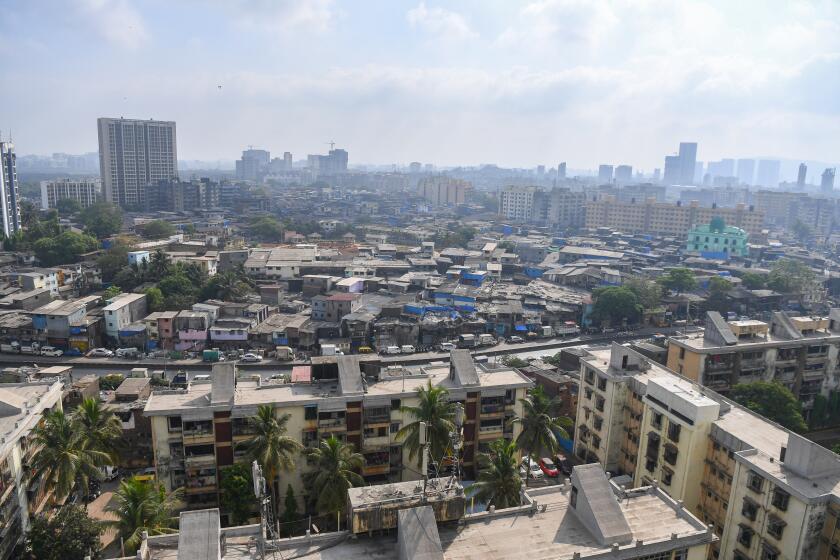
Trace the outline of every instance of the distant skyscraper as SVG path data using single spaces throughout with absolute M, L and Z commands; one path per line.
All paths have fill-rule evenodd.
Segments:
M 613 175 L 613 167 L 614 166 L 610 165 L 603 164 L 599 166 L 598 179 L 599 184 L 608 184 L 612 183 Z
M 766 188 L 774 189 L 778 187 L 780 171 L 780 162 L 777 160 L 759 160 L 756 183 Z
M 562 162 L 558 165 L 558 169 L 557 178 L 562 180 L 566 178 L 566 162 Z
M 717 162 L 713 161 L 708 162 L 707 167 L 707 173 L 713 182 L 716 177 L 735 177 L 735 160 L 731 159 L 723 159 Z
M 409 165 L 409 172 L 413 174 L 418 174 L 421 172 L 422 168 L 422 163 L 420 162 L 411 162 Z
M 803 188 L 806 182 L 807 168 L 806 164 L 804 162 L 799 165 L 797 179 L 797 185 L 800 189 Z
M 821 179 L 821 191 L 825 193 L 829 193 L 833 191 L 834 187 L 835 169 L 831 168 L 826 168 L 822 174 Z
M 266 150 L 248 148 L 249 149 L 243 151 L 241 159 L 236 161 L 236 178 L 244 180 L 257 181 L 265 171 L 270 161 L 270 152 Z
M 322 174 L 337 174 L 346 172 L 348 165 L 348 152 L 342 149 L 334 149 L 329 151 L 329 155 L 309 155 L 307 159 L 310 168 Z
M 632 170 L 632 166 L 628 165 L 620 165 L 615 168 L 615 179 L 616 183 L 622 184 L 626 184 L 632 182 L 633 178 Z
M 165 180 L 177 178 L 176 123 L 171 121 L 138 120 L 118 118 L 98 118 L 100 172 L 105 200 L 126 207 L 142 207 L 145 203 L 147 186 Z
M 680 183 L 681 171 L 681 162 L 680 157 L 676 155 L 666 156 L 665 160 L 664 169 L 663 182 L 667 185 L 671 185 Z
M 736 175 L 739 181 L 740 182 L 747 185 L 754 185 L 755 169 L 755 160 L 751 159 L 739 159 L 737 162 L 737 168 Z
M 545 174 L 545 165 L 538 165 L 536 170 L 538 176 L 544 176 Z
M 14 145 L 10 142 L 0 142 L 0 186 L 0 205 L 2 209 L 0 216 L 2 220 L 2 231 L 8 237 L 21 229 L 19 190 L 16 172 L 16 156 L 14 150 Z
M 660 180 L 661 176 L 661 172 L 660 168 L 655 168 L 652 176 L 653 180 L 658 182 Z
M 695 162 L 695 168 L 692 181 L 692 184 L 697 184 L 701 182 L 703 178 L 704 172 L 704 162 Z
M 292 171 L 293 167 L 293 158 L 292 153 L 287 151 L 288 152 L 284 152 L 283 157 L 284 162 L 286 171 Z
M 686 185 L 690 185 L 694 183 L 696 174 L 697 143 L 682 142 L 679 146 L 680 172 L 680 183 Z

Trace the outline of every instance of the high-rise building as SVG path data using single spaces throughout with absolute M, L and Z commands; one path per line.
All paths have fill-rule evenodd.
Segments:
M 628 165 L 618 165 L 615 170 L 615 179 L 616 183 L 622 184 L 626 184 L 632 182 L 633 178 L 632 170 L 632 166 Z
M 433 206 L 457 205 L 465 202 L 467 191 L 472 188 L 471 184 L 467 181 L 443 176 L 438 176 L 421 179 L 418 183 L 418 195 L 426 200 Z
M 420 162 L 411 162 L 409 165 L 409 173 L 414 174 L 419 174 L 422 170 L 422 163 Z
M 561 180 L 566 178 L 566 169 L 567 165 L 566 162 L 561 162 L 558 166 L 557 178 Z
M 348 152 L 342 149 L 331 149 L 328 155 L 308 155 L 307 159 L 309 168 L 321 174 L 335 174 L 346 173 L 348 166 L 348 161 L 349 157 Z
M 821 179 L 821 191 L 825 193 L 829 193 L 833 191 L 834 188 L 835 170 L 834 168 L 826 168 L 822 174 Z
M 776 160 L 760 160 L 758 166 L 756 182 L 763 187 L 773 189 L 777 188 L 779 183 L 780 169 L 780 161 Z
M 540 191 L 536 186 L 509 186 L 501 190 L 499 194 L 499 215 L 509 220 L 513 220 L 523 222 L 528 222 L 532 220 L 535 210 L 535 199 Z
M 680 183 L 684 185 L 690 185 L 695 183 L 695 179 L 697 172 L 697 143 L 685 142 L 681 142 L 679 146 L 680 172 Z
M 287 151 L 283 153 L 283 158 L 285 165 L 285 171 L 292 171 L 293 167 L 293 158 L 292 153 Z
M 8 236 L 20 230 L 21 224 L 19 190 L 16 172 L 16 157 L 13 144 L 9 142 L 0 142 L 0 189 L 0 199 L 2 226 L 3 233 Z
M 680 183 L 681 171 L 681 161 L 678 155 L 673 155 L 665 157 L 663 181 L 666 185 L 672 185 Z
M 176 122 L 170 121 L 138 120 L 118 118 L 98 118 L 98 124 L 100 171 L 105 199 L 124 207 L 137 207 L 145 205 L 146 185 L 177 178 Z
M 692 184 L 697 184 L 701 183 L 703 178 L 704 172 L 704 166 L 703 162 L 695 162 L 695 165 L 693 177 Z
M 804 162 L 799 165 L 797 179 L 797 185 L 801 190 L 806 183 L 807 170 L 807 166 Z
M 244 180 L 257 181 L 261 178 L 267 167 L 270 161 L 270 151 L 250 148 L 243 151 L 241 159 L 236 161 L 236 178 Z
M 70 199 L 79 203 L 83 209 L 94 204 L 100 199 L 101 193 L 101 184 L 100 179 L 92 178 L 65 178 L 49 181 L 41 181 L 40 185 L 41 191 L 41 208 L 45 210 L 57 207 L 58 201 L 65 199 Z
M 737 167 L 736 176 L 741 183 L 747 185 L 754 185 L 755 167 L 755 160 L 751 159 L 739 159 L 737 162 Z
M 599 184 L 607 184 L 612 183 L 613 177 L 613 166 L 611 165 L 603 164 L 599 166 L 598 179 Z

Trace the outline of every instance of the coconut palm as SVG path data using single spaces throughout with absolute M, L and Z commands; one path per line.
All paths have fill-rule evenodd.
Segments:
M 520 496 L 522 483 L 517 462 L 517 450 L 515 442 L 499 439 L 490 443 L 489 452 L 479 454 L 479 461 L 482 466 L 479 472 L 478 478 L 471 488 L 474 497 L 488 506 L 493 505 L 500 509 L 520 505 Z
M 118 519 L 111 523 L 116 526 L 124 540 L 126 548 L 133 552 L 139 546 L 142 533 L 147 532 L 150 536 L 175 533 L 178 529 L 172 529 L 177 520 L 173 515 L 181 498 L 182 489 L 168 494 L 162 484 L 158 485 L 132 477 L 122 481 L 115 493 L 115 501 L 108 511 L 113 511 Z
M 294 463 L 293 457 L 304 448 L 297 440 L 286 435 L 288 422 L 290 418 L 290 414 L 284 414 L 279 417 L 275 415 L 273 405 L 260 405 L 255 416 L 248 419 L 252 434 L 249 439 L 240 443 L 238 447 L 244 451 L 249 462 L 254 461 L 258 462 L 271 489 L 272 501 L 277 509 L 276 492 L 277 488 L 276 483 L 280 472 L 292 470 Z
M 355 452 L 353 445 L 341 441 L 334 436 L 330 436 L 328 439 L 322 440 L 317 448 L 307 450 L 306 455 L 314 466 L 314 470 L 305 474 L 304 479 L 310 495 L 310 499 L 317 511 L 323 514 L 344 511 L 347 499 L 347 490 L 355 486 L 363 485 L 365 480 L 357 473 L 364 466 L 364 460 L 361 454 Z
M 116 458 L 117 450 L 122 438 L 122 428 L 120 420 L 113 411 L 104 409 L 98 399 L 86 398 L 74 411 L 72 419 L 77 426 L 81 437 L 85 442 L 86 448 L 108 454 L 112 464 Z
M 418 464 L 422 464 L 422 447 L 420 443 L 420 423 L 425 422 L 427 426 L 428 441 L 432 458 L 440 459 L 445 455 L 450 439 L 450 434 L 454 429 L 455 403 L 448 401 L 448 390 L 443 387 L 433 387 L 430 380 L 426 387 L 421 387 L 418 392 L 419 406 L 401 406 L 401 412 L 409 415 L 416 420 L 406 425 L 396 433 L 396 440 L 402 440 L 409 450 L 409 459 L 419 458 Z
M 514 417 L 511 422 L 521 426 L 521 430 L 515 441 L 517 447 L 527 454 L 529 473 L 533 455 L 545 451 L 554 453 L 559 449 L 558 437 L 570 439 L 566 429 L 572 427 L 573 421 L 568 417 L 553 417 L 551 413 L 554 403 L 538 394 L 520 400 L 523 409 L 523 413 Z M 528 478 L 526 474 L 526 487 L 528 483 Z
M 152 255 L 149 264 L 149 270 L 151 278 L 157 281 L 166 276 L 170 269 L 170 262 L 168 256 L 161 249 L 157 249 Z
M 89 448 L 87 440 L 83 437 L 82 430 L 61 410 L 45 412 L 43 421 L 34 429 L 33 445 L 38 449 L 34 457 L 33 466 L 34 476 L 43 476 L 47 489 L 53 492 L 56 499 L 60 501 L 69 496 L 78 481 L 86 488 L 90 479 L 99 476 L 98 468 L 109 461 L 108 454 L 98 450 Z

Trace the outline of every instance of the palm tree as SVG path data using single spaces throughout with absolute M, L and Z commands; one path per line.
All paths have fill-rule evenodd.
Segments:
M 104 409 L 99 401 L 93 398 L 86 398 L 78 406 L 73 415 L 73 422 L 77 425 L 80 432 L 80 437 L 85 441 L 87 449 L 103 452 L 109 455 L 112 464 L 116 458 L 117 450 L 122 438 L 122 428 L 120 420 L 113 411 Z
M 150 536 L 174 533 L 178 531 L 172 528 L 176 521 L 173 514 L 178 505 L 183 489 L 168 494 L 162 484 L 158 485 L 132 477 L 122 481 L 115 493 L 116 502 L 108 509 L 116 514 L 117 520 L 112 522 L 119 530 L 125 541 L 126 548 L 134 551 L 139 546 L 142 533 L 147 532 Z
M 364 460 L 361 454 L 355 452 L 353 445 L 342 442 L 333 435 L 321 441 L 319 447 L 307 450 L 306 455 L 314 465 L 314 470 L 304 475 L 304 480 L 310 493 L 310 498 L 317 511 L 323 514 L 344 511 L 347 499 L 347 490 L 355 486 L 360 486 L 364 484 L 364 480 L 357 472 L 364 466 Z
M 78 481 L 86 488 L 90 479 L 99 476 L 98 467 L 108 463 L 109 458 L 108 454 L 98 450 L 89 448 L 80 428 L 61 410 L 45 412 L 43 421 L 35 428 L 33 443 L 38 449 L 33 462 L 33 476 L 43 476 L 47 488 L 53 492 L 56 499 L 60 501 L 65 499 L 72 491 Z
M 526 473 L 526 487 L 530 475 L 531 461 L 534 454 L 546 450 L 553 454 L 559 449 L 558 436 L 566 439 L 570 439 L 566 429 L 572 426 L 573 422 L 569 417 L 552 417 L 551 412 L 554 402 L 537 393 L 520 400 L 523 410 L 523 414 L 513 418 L 512 423 L 517 423 L 521 425 L 521 431 L 515 441 L 517 447 L 528 454 L 528 473 Z
M 168 273 L 170 268 L 170 263 L 167 256 L 162 249 L 157 249 L 151 257 L 149 264 L 149 271 L 152 279 L 158 281 Z
M 515 442 L 499 439 L 490 443 L 489 452 L 479 454 L 479 460 L 482 465 L 478 478 L 471 488 L 473 495 L 488 506 L 493 505 L 500 509 L 520 505 L 520 495 L 522 483 L 517 464 L 517 450 Z
M 397 432 L 396 439 L 403 440 L 405 445 L 409 448 L 409 459 L 419 458 L 419 464 L 422 464 L 422 447 L 420 443 L 420 423 L 425 422 L 427 426 L 427 440 L 430 445 L 431 458 L 441 459 L 445 455 L 450 439 L 450 434 L 454 429 L 455 404 L 447 400 L 448 390 L 443 387 L 433 387 L 430 380 L 426 387 L 421 387 L 418 392 L 419 406 L 401 406 L 401 412 L 412 416 L 416 420 L 406 425 Z
M 280 471 L 290 471 L 294 466 L 293 458 L 304 448 L 297 440 L 286 435 L 290 414 L 284 414 L 277 418 L 272 405 L 260 405 L 255 416 L 248 419 L 252 435 L 249 439 L 240 443 L 239 447 L 244 450 L 249 462 L 256 461 L 261 467 L 271 489 L 272 501 L 276 511 L 278 507 L 276 496 L 276 482 Z

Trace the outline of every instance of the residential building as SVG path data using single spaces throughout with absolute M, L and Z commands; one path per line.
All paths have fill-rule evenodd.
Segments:
M 633 180 L 632 166 L 628 165 L 620 165 L 615 168 L 615 180 L 616 184 L 623 185 L 628 183 Z
M 101 296 L 89 296 L 72 300 L 55 300 L 31 311 L 32 325 L 39 339 L 45 339 L 48 344 L 61 348 L 66 348 L 70 345 L 70 341 L 74 326 L 83 323 L 89 309 L 95 306 L 101 300 Z
M 117 388 L 113 393 L 109 393 L 103 405 L 104 409 L 114 412 L 120 422 L 122 430 L 122 441 L 123 445 L 119 454 L 117 466 L 124 469 L 138 469 L 149 468 L 153 466 L 153 440 L 151 430 L 151 420 L 142 413 L 152 389 L 151 378 L 147 377 L 127 377 Z
M 243 151 L 241 159 L 237 160 L 235 164 L 236 178 L 244 180 L 256 181 L 260 180 L 270 161 L 270 151 L 250 148 Z
M 0 560 L 12 559 L 16 547 L 22 546 L 25 533 L 29 530 L 32 517 L 42 511 L 49 502 L 52 493 L 47 490 L 44 477 L 36 474 L 31 467 L 34 454 L 39 450 L 33 444 L 33 431 L 42 419 L 43 412 L 62 408 L 62 380 L 55 380 L 32 383 L 3 383 L 0 387 Z
M 597 181 L 598 179 L 598 184 L 611 184 L 613 181 L 613 166 L 606 164 L 600 164 L 599 167 Z
M 103 309 L 105 324 L 105 335 L 116 344 L 123 338 L 135 336 L 135 329 L 125 330 L 129 326 L 140 321 L 148 315 L 146 294 L 135 294 L 120 294 L 110 301 Z
M 499 193 L 499 215 L 505 219 L 523 222 L 527 222 L 531 221 L 535 213 L 535 199 L 540 191 L 536 186 L 509 186 L 502 189 Z
M 342 149 L 331 149 L 327 155 L 308 155 L 307 160 L 309 168 L 319 174 L 337 174 L 346 173 L 348 165 L 348 152 Z
M 583 227 L 585 221 L 584 210 L 586 195 L 583 191 L 572 191 L 568 188 L 556 187 L 542 197 L 542 202 L 535 213 L 539 218 L 539 222 L 553 228 L 566 229 L 575 229 Z M 541 212 L 545 212 L 544 217 Z
M 145 207 L 147 186 L 162 181 L 174 179 L 178 177 L 175 121 L 138 120 L 118 118 L 99 118 L 98 123 L 100 166 L 100 172 L 105 200 L 115 203 L 121 206 L 141 208 Z
M 420 372 L 381 367 L 377 357 L 345 356 L 314 358 L 313 364 L 293 373 L 293 383 L 259 383 L 235 379 L 235 365 L 231 363 L 215 364 L 211 383 L 192 383 L 186 391 L 153 393 L 146 404 L 145 413 L 152 421 L 155 463 L 159 479 L 169 488 L 186 487 L 187 503 L 192 507 L 217 503 L 218 469 L 244 458 L 236 444 L 249 438 L 248 418 L 260 404 L 272 405 L 278 414 L 289 414 L 288 434 L 309 448 L 332 434 L 354 444 L 366 461 L 361 474 L 368 480 L 415 480 L 420 477 L 416 459 L 395 435 L 403 425 L 414 420 L 401 413 L 401 407 L 417 405 L 417 391 L 428 384 L 447 388 L 450 399 L 465 405 L 464 441 L 462 455 L 464 470 L 474 474 L 477 452 L 485 450 L 490 441 L 503 437 L 510 439 L 517 435 L 519 426 L 508 421 L 521 411 L 520 400 L 532 383 L 513 368 L 493 368 L 474 364 L 468 350 L 457 350 L 452 353 L 450 364 L 423 366 Z M 305 495 L 300 475 L 308 470 L 307 461 L 297 458 L 294 471 L 283 475 L 284 484 L 290 483 L 297 495 Z
M 208 336 L 209 328 L 211 323 L 210 318 L 207 312 L 199 311 L 179 311 L 177 315 L 174 319 L 174 328 L 177 335 L 175 346 L 175 350 L 184 350 L 199 351 L 204 349 Z
M 558 165 L 557 172 L 557 178 L 558 180 L 562 180 L 566 179 L 567 166 L 566 162 L 562 162 Z
M 222 194 L 224 185 L 206 178 L 188 181 L 167 180 L 148 185 L 145 206 L 146 211 L 192 212 L 199 210 L 210 210 L 218 208 L 222 205 Z M 233 206 L 233 200 L 228 206 Z
M 747 185 L 753 185 L 755 176 L 755 160 L 751 159 L 737 159 L 737 165 L 736 176 L 741 183 Z
M 799 164 L 798 170 L 797 177 L 797 181 L 796 183 L 799 190 L 803 189 L 806 183 L 807 173 L 807 166 L 804 162 Z
M 42 210 L 57 208 L 58 201 L 66 199 L 76 201 L 83 209 L 98 202 L 101 196 L 101 181 L 97 178 L 64 178 L 48 181 L 41 181 L 40 185 L 41 193 L 41 206 Z
M 757 184 L 769 189 L 773 189 L 777 188 L 779 184 L 780 168 L 780 160 L 759 160 L 756 179 Z
M 467 191 L 471 189 L 472 185 L 468 181 L 442 176 L 435 176 L 421 179 L 418 183 L 417 189 L 418 195 L 426 200 L 433 206 L 437 206 L 456 205 L 465 203 Z
M 156 349 L 173 350 L 175 346 L 176 331 L 175 328 L 175 318 L 179 313 L 176 311 L 162 311 L 160 312 L 154 312 L 146 316 L 142 321 L 146 326 L 146 330 L 149 342 L 149 350 Z
M 20 269 L 18 273 L 18 285 L 25 291 L 29 291 L 43 289 L 48 289 L 52 295 L 58 296 L 60 286 L 63 276 L 58 269 L 36 268 L 34 269 Z
M 678 155 L 665 156 L 663 178 L 663 182 L 667 185 L 673 185 L 680 184 L 681 180 L 681 161 Z
M 21 229 L 20 196 L 16 167 L 16 157 L 13 143 L 0 141 L 0 217 L 3 234 L 8 237 Z
M 680 174 L 680 184 L 685 185 L 690 185 L 695 184 L 697 165 L 697 143 L 687 142 L 681 142 L 679 146 Z
M 577 420 L 576 455 L 586 461 L 596 461 L 616 479 L 628 479 L 627 487 L 654 484 L 710 526 L 721 541 L 712 545 L 709 558 L 725 560 L 780 560 L 788 558 L 829 558 L 840 544 L 832 511 L 837 511 L 840 500 L 840 465 L 836 454 L 724 398 L 716 392 L 655 363 L 628 348 L 613 343 L 612 349 L 590 349 L 590 356 L 582 358 L 581 380 Z
M 829 194 L 833 192 L 834 188 L 835 169 L 831 168 L 826 168 L 822 174 L 821 179 L 821 183 L 820 188 L 821 192 Z
M 147 266 L 150 261 L 151 255 L 150 251 L 146 250 L 139 250 L 135 251 L 129 251 L 127 254 L 127 261 L 129 266 L 141 266 L 146 262 Z
M 711 223 L 697 226 L 688 232 L 686 247 L 687 253 L 697 253 L 712 258 L 746 257 L 748 253 L 747 242 L 748 235 L 743 229 L 732 226 L 727 226 L 721 218 L 713 219 Z
M 335 293 L 337 294 L 315 296 L 311 299 L 312 319 L 318 321 L 339 322 L 346 315 L 358 310 L 362 303 L 360 298 L 360 294 L 352 293 Z
M 693 202 L 687 205 L 655 202 L 651 200 L 627 203 L 619 202 L 609 196 L 599 200 L 586 202 L 585 215 L 585 226 L 590 229 L 605 227 L 628 233 L 641 233 L 686 236 L 688 231 L 699 224 L 710 223 L 713 218 L 720 217 L 727 223 L 745 230 L 748 234 L 760 234 L 763 227 L 763 213 L 750 206 L 740 204 L 732 208 L 707 208 Z
M 725 394 L 736 384 L 754 381 L 776 381 L 791 390 L 802 402 L 807 417 L 817 394 L 827 395 L 838 388 L 837 356 L 840 352 L 840 309 L 833 309 L 829 317 L 793 317 L 783 312 L 774 312 L 771 321 L 745 320 L 725 321 L 718 312 L 707 312 L 705 331 L 670 338 L 667 366 L 692 380 Z

